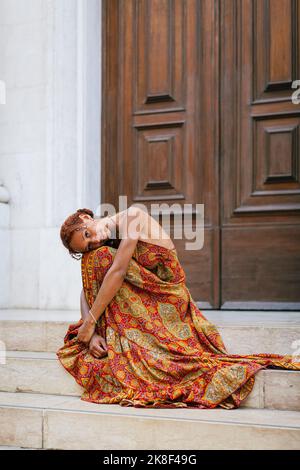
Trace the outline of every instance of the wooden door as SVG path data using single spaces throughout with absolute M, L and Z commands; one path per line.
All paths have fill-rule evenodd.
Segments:
M 300 2 L 296 0 L 246 0 L 236 1 L 220 1 L 221 15 L 221 104 L 220 124 L 221 130 L 221 159 L 222 249 L 222 307 L 273 308 L 299 308 L 300 294 L 300 149 L 299 145 L 300 117 L 300 106 L 291 102 L 292 82 L 300 77 Z
M 299 0 L 103 0 L 102 65 L 102 178 L 101 201 L 113 203 L 118 211 L 118 195 L 126 195 L 129 203 L 142 203 L 149 207 L 154 203 L 178 204 L 182 208 L 191 203 L 190 223 L 195 226 L 197 204 L 204 204 L 204 245 L 200 251 L 185 251 L 185 240 L 174 240 L 187 276 L 187 283 L 192 295 L 201 308 L 268 308 L 299 307 L 300 297 L 300 191 L 299 132 L 300 106 L 291 103 L 292 81 L 300 78 L 299 61 Z

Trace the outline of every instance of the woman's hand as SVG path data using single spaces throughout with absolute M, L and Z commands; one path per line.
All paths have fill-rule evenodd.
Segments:
M 96 325 L 93 319 L 87 318 L 86 318 L 83 323 L 78 330 L 78 337 L 77 335 L 78 340 L 84 343 L 89 343 L 95 331 L 95 327 Z
M 107 346 L 105 341 L 104 338 L 96 333 L 94 333 L 89 344 L 89 349 L 92 355 L 97 358 L 101 358 L 107 355 Z

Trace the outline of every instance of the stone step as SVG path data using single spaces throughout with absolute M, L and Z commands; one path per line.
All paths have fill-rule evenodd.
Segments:
M 37 449 L 21 447 L 7 446 L 0 446 L 0 451 L 5 450 L 37 450 Z
M 80 396 L 82 392 L 82 388 L 77 384 L 72 376 L 68 373 L 64 369 L 57 359 L 55 353 L 8 351 L 5 364 L 0 365 L 0 391 L 7 392 L 20 392 L 61 395 Z M 300 372 L 275 369 L 264 369 L 257 373 L 254 387 L 251 393 L 242 404 L 242 407 L 275 409 L 282 410 L 300 410 Z
M 300 338 L 300 312 L 217 311 L 209 310 L 201 310 L 205 317 L 216 325 L 223 339 L 228 352 L 232 354 L 273 353 L 280 354 L 293 354 L 299 346 Z M 0 339 L 7 350 L 22 351 L 36 351 L 55 352 L 63 343 L 63 339 L 69 324 L 77 322 L 80 317 L 79 311 L 59 311 L 23 310 L 0 310 Z
M 82 388 L 76 383 L 74 379 L 62 366 L 54 353 L 41 352 L 15 351 L 7 351 L 5 364 L 0 364 L 0 391 L 15 392 L 26 392 L 63 395 L 80 396 L 82 392 Z
M 228 410 L 218 409 L 207 410 L 187 409 L 149 409 L 87 403 L 76 397 L 0 392 L 0 445 L 30 448 L 63 449 L 71 450 L 78 449 L 102 450 L 113 449 L 127 450 L 148 449 L 158 450 L 219 449 L 248 450 L 263 449 L 294 450 L 299 449 L 300 439 L 300 412 L 290 411 L 243 409 Z
M 78 322 L 81 314 L 77 311 L 70 311 L 64 310 L 60 311 L 46 310 L 33 310 L 20 309 L 16 310 L 10 309 L 0 309 L 0 339 L 4 344 L 6 350 L 25 351 L 34 351 L 55 352 L 63 343 L 63 339 L 66 333 L 69 324 Z

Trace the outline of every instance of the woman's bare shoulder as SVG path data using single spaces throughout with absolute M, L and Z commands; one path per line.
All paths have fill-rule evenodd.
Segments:
M 158 245 L 164 247 L 168 249 L 174 249 L 174 244 L 172 240 L 168 234 L 154 217 L 153 217 L 147 212 L 139 207 L 132 205 L 127 209 L 118 213 L 117 216 L 117 222 L 119 227 L 120 233 L 125 233 L 127 230 L 127 225 L 128 221 L 137 218 L 141 223 L 141 230 L 139 236 L 141 240 L 149 243 Z

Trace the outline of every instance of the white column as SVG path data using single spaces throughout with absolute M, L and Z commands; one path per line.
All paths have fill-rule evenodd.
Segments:
M 10 289 L 7 285 L 0 294 L 0 305 L 14 308 L 51 309 L 78 309 L 81 286 L 80 264 L 72 259 L 60 242 L 59 233 L 60 226 L 66 216 L 80 207 L 96 208 L 100 201 L 100 114 L 101 66 L 101 0 L 0 0 L 0 78 L 5 81 L 7 89 L 7 102 L 0 110 L 0 176 L 10 195 L 10 225 L 3 236 L 8 237 L 11 249 L 2 271 L 11 273 Z
M 49 71 L 47 93 L 48 112 L 47 123 L 47 171 L 45 225 L 41 232 L 40 283 L 39 308 L 78 308 L 81 283 L 80 262 L 73 260 L 62 245 L 59 238 L 60 225 L 69 214 L 82 207 L 89 207 L 93 209 L 99 204 L 100 182 L 100 124 L 101 56 L 101 3 L 97 0 L 50 0 L 48 4 L 47 21 L 48 53 L 47 62 Z

